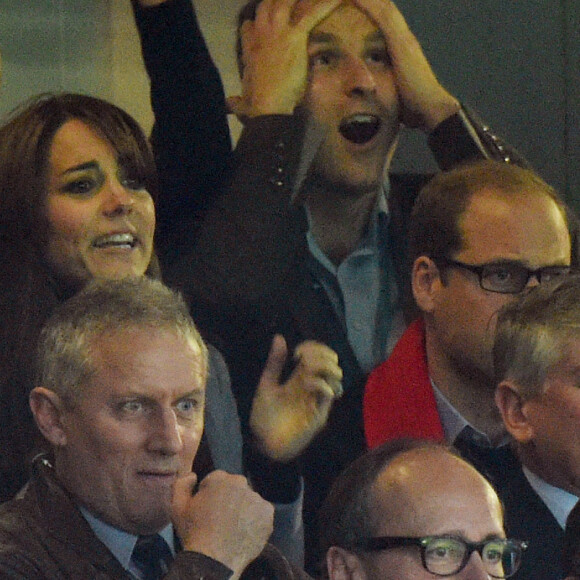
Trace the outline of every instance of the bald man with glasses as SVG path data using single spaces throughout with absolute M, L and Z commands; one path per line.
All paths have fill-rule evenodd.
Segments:
M 519 462 L 508 446 L 509 438 L 494 399 L 495 387 L 492 352 L 497 312 L 527 290 L 555 279 L 566 277 L 573 270 L 578 252 L 572 241 L 576 239 L 576 222 L 556 192 L 533 172 L 513 166 L 486 161 L 473 164 L 436 176 L 420 194 L 411 217 L 409 248 L 412 265 L 412 291 L 420 315 L 408 328 L 387 361 L 373 371 L 366 386 L 364 402 L 365 433 L 370 448 L 396 437 L 422 437 L 451 443 L 493 483 L 501 482 L 509 472 L 519 468 Z M 539 572 L 537 578 L 551 578 Z
M 498 497 L 488 482 L 471 466 L 444 446 L 431 442 L 407 439 L 390 441 L 368 452 L 357 460 L 336 479 L 321 511 L 321 546 L 325 554 L 324 577 L 334 580 L 432 580 L 437 577 L 467 580 L 512 577 L 525 557 L 526 543 L 517 539 L 507 539 L 504 534 L 502 509 Z

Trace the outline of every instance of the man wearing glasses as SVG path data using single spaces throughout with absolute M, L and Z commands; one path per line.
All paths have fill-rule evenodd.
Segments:
M 325 573 L 330 580 L 431 580 L 437 576 L 467 580 L 511 577 L 516 572 L 527 543 L 505 537 L 502 521 L 502 510 L 498 497 L 488 482 L 471 466 L 443 446 L 430 442 L 409 439 L 391 441 L 366 453 L 343 472 L 335 482 L 321 512 L 321 546 L 326 554 Z
M 472 428 L 472 436 L 485 445 L 494 446 L 502 442 L 506 433 L 493 397 L 495 389 L 491 355 L 497 311 L 526 289 L 568 273 L 575 251 L 571 247 L 568 210 L 555 191 L 531 171 L 491 161 L 483 161 L 438 175 L 420 193 L 411 218 L 409 237 L 409 254 L 412 260 L 412 292 L 421 315 L 408 329 L 387 361 L 373 371 L 366 386 L 364 409 L 367 443 L 372 447 L 386 440 L 402 436 L 428 437 L 453 443 L 467 425 Z
M 532 172 L 513 166 L 485 161 L 436 176 L 420 194 L 411 219 L 409 239 L 412 268 L 412 290 L 422 316 L 411 324 L 387 361 L 372 372 L 366 387 L 364 404 L 365 432 L 370 447 L 400 436 L 424 437 L 452 443 L 495 484 L 502 481 L 508 472 L 520 467 L 506 444 L 508 439 L 494 396 L 496 385 L 493 372 L 492 350 L 497 312 L 527 289 L 568 274 L 578 252 L 572 248 L 570 230 L 572 217 L 554 190 Z M 521 578 L 552 578 L 540 572 L 536 577 L 522 573 Z

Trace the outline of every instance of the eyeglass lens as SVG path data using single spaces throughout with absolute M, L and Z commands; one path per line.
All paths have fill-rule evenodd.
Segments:
M 570 273 L 570 268 L 556 266 L 543 268 L 536 271 L 530 270 L 519 264 L 499 264 L 482 267 L 481 276 L 481 284 L 483 288 L 493 291 L 505 293 L 518 293 L 524 290 L 531 276 L 536 275 L 540 284 Z
M 434 574 L 443 576 L 458 573 L 466 564 L 473 551 L 479 551 L 487 573 L 494 578 L 506 578 L 515 573 L 519 565 L 521 554 L 520 548 L 516 545 L 504 540 L 494 540 L 481 544 L 468 545 L 460 540 L 452 538 L 428 538 L 423 546 L 424 565 L 428 571 Z

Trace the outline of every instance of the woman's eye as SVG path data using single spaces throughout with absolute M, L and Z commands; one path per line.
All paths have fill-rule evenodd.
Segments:
M 83 195 L 91 192 L 94 188 L 95 184 L 93 180 L 89 179 L 78 179 L 73 181 L 66 184 L 62 189 L 66 193 L 77 195 Z
M 120 182 L 122 186 L 128 189 L 135 190 L 135 191 L 140 190 L 147 189 L 142 179 L 135 178 L 129 177 L 124 177 L 126 178 L 121 178 Z

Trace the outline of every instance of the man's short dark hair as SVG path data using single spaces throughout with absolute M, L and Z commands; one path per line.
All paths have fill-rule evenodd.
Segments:
M 455 169 L 437 174 L 433 178 L 420 192 L 412 213 L 409 230 L 409 256 L 412 264 L 418 257 L 423 256 L 434 258 L 453 258 L 462 248 L 463 242 L 459 226 L 460 221 L 473 195 L 485 189 L 494 190 L 506 195 L 542 195 L 554 200 L 562 212 L 567 224 L 569 225 L 568 210 L 559 194 L 533 171 L 511 164 L 493 160 L 482 160 L 461 166 Z

